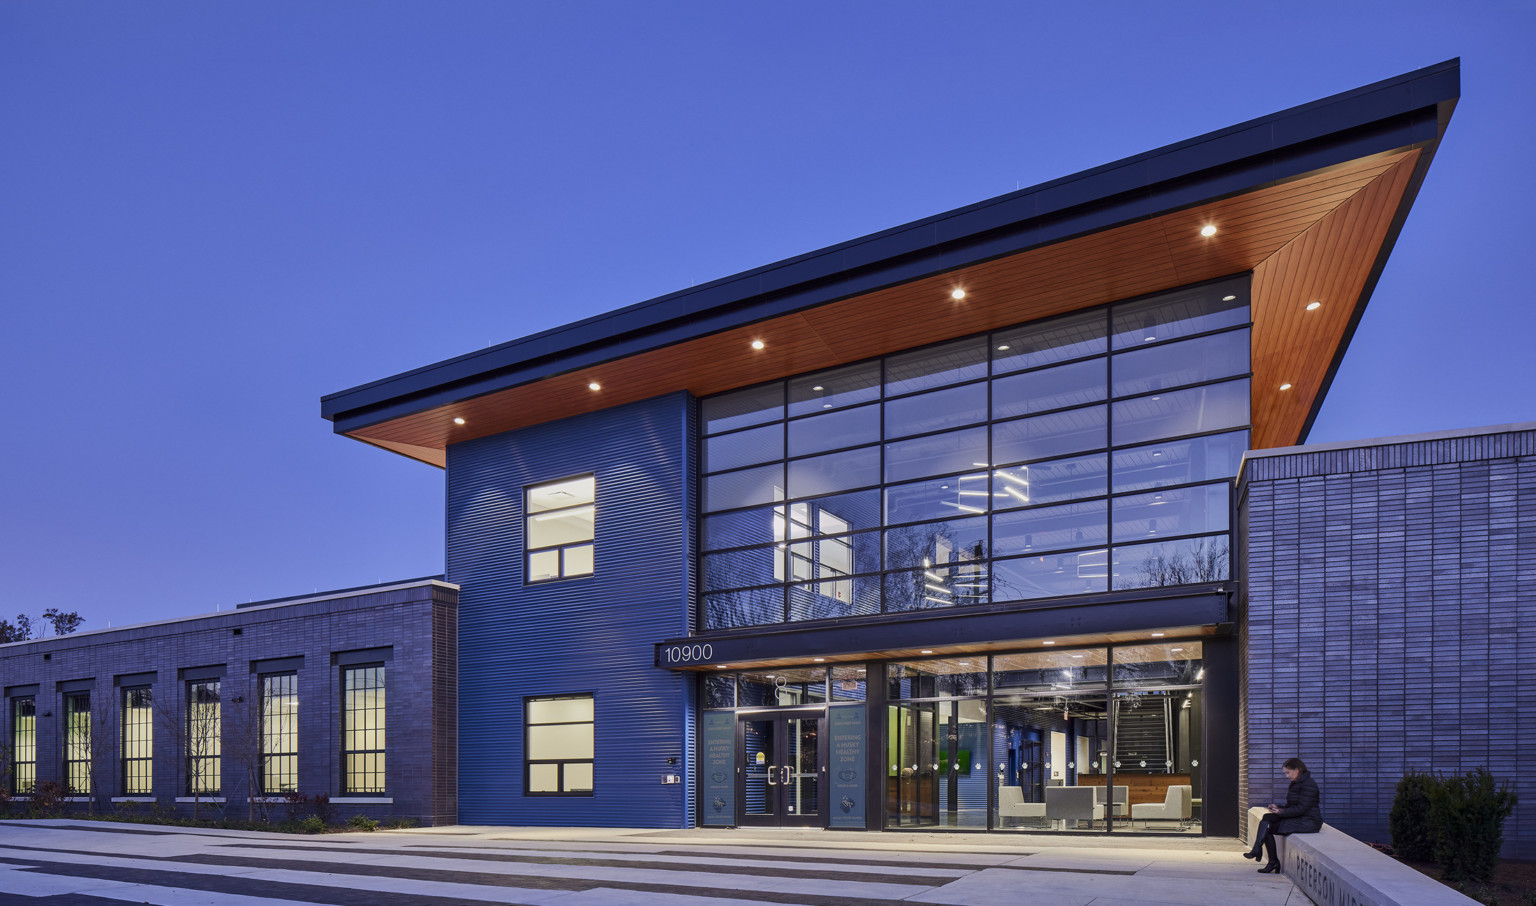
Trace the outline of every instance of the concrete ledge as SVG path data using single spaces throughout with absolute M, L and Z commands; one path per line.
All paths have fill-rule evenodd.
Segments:
M 1318 833 L 1276 837 L 1277 850 L 1285 875 L 1317 906 L 1473 906 L 1477 902 L 1326 824 Z M 1249 810 L 1248 837 L 1250 843 L 1256 839 L 1257 827 L 1266 809 L 1256 807 Z

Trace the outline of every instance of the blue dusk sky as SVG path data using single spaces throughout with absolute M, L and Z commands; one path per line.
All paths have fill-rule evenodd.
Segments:
M 90 2 L 6 0 L 0 21 L 0 616 L 78 609 L 87 629 L 196 614 L 255 600 L 440 573 L 443 568 L 443 472 L 334 434 L 318 414 L 322 395 L 1061 176 L 1459 56 L 1463 99 L 1310 438 L 1331 441 L 1530 421 L 1536 308 L 1530 298 L 1536 134 L 1536 2 L 1357 3 L 693 2 Z

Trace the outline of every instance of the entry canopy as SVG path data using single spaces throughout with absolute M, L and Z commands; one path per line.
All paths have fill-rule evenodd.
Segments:
M 1256 450 L 1303 443 L 1439 144 L 1459 95 L 1459 60 L 1452 60 L 1130 158 L 324 397 L 321 410 L 336 432 L 442 467 L 448 445 L 678 391 L 701 396 L 1233 274 L 1252 273 L 1252 445 Z

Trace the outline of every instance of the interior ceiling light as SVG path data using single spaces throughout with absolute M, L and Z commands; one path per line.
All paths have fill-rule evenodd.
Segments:
M 1282 383 L 1279 387 L 1280 391 L 1285 391 L 1291 389 L 1293 385 L 1289 382 L 1285 382 L 1287 383 Z
M 601 390 L 601 386 L 597 381 L 593 381 L 588 383 L 589 390 L 593 391 L 597 391 Z
M 757 350 L 761 350 L 765 348 L 765 343 L 761 340 L 753 340 L 750 345 L 752 349 Z
M 821 385 L 816 385 L 811 388 L 814 391 L 823 391 L 824 387 Z
M 1165 633 L 1161 632 L 1155 632 L 1151 634 L 1151 637 L 1156 638 L 1161 638 L 1165 636 Z
M 456 425 L 462 425 L 466 424 L 466 420 L 461 417 L 455 417 L 452 422 Z
M 1049 646 L 1057 644 L 1054 640 L 1045 640 L 1041 644 Z
M 812 659 L 816 662 L 824 662 L 826 658 L 821 658 L 819 657 Z
M 951 291 L 951 298 L 957 301 L 962 300 L 966 297 L 965 289 L 957 288 Z
M 1314 311 L 1320 308 L 1322 303 L 1319 301 L 1311 301 L 1306 307 L 1306 311 Z
M 716 669 L 728 669 L 729 665 L 725 665 L 721 664 L 722 665 L 716 665 Z
M 997 347 L 997 351 L 1006 351 L 1010 349 L 1010 346 L 1007 344 L 1002 344 Z
M 1207 224 L 1201 228 L 1199 232 L 1202 237 L 1208 238 L 1214 236 L 1218 230 L 1213 224 Z
M 921 654 L 925 654 L 926 655 L 935 653 L 930 649 L 921 650 Z

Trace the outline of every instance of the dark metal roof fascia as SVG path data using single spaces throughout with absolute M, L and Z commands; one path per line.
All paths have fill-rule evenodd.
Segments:
M 1362 156 L 1436 141 L 1443 126 L 1437 109 L 1459 96 L 1459 60 L 1446 62 L 1076 174 L 451 359 L 322 397 L 322 414 L 339 434 L 389 419 L 776 316 L 1244 191 Z

